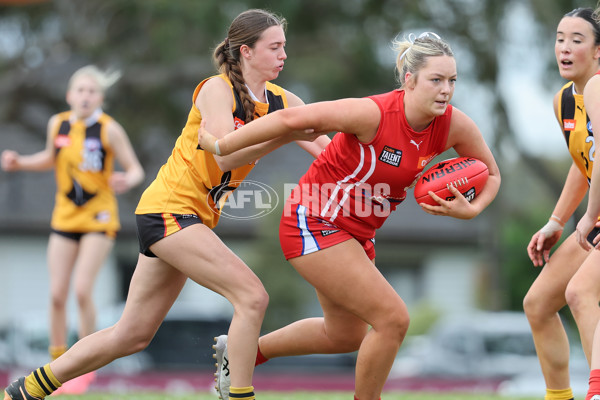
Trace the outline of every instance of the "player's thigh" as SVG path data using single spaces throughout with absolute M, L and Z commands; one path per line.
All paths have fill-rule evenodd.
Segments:
M 49 237 L 47 252 L 47 257 L 49 277 L 50 281 L 51 293 L 66 293 L 70 283 L 70 278 L 76 261 L 79 245 L 78 241 L 53 232 Z
M 202 224 L 194 224 L 183 229 L 160 240 L 151 246 L 151 251 L 165 261 L 199 284 L 224 296 L 232 301 L 234 301 L 245 292 L 257 287 L 262 289 L 262 284 L 258 278 L 242 260 L 229 249 L 211 229 Z
M 185 275 L 165 262 L 157 258 L 148 257 L 140 254 L 136 268 L 132 277 L 123 313 L 117 325 L 118 333 L 125 335 L 153 335 L 158 328 L 181 291 L 187 279 Z
M 371 325 L 381 322 L 398 313 L 407 315 L 406 306 L 394 289 L 367 256 L 362 246 L 354 238 L 328 248 L 306 255 L 290 259 L 289 261 L 302 276 L 317 289 L 320 298 L 324 297 L 328 299 L 328 303 L 335 305 L 352 314 Z
M 85 290 L 83 287 L 91 288 L 99 270 L 103 265 L 111 251 L 114 245 L 114 240 L 103 233 L 88 233 L 83 235 L 80 241 L 80 245 L 75 268 L 75 285 Z
M 543 301 L 549 308 L 558 309 L 567 304 L 564 295 L 567 285 L 580 267 L 587 256 L 588 252 L 582 249 L 576 242 L 575 234 L 572 234 L 557 248 L 541 271 L 529 290 L 527 296 L 532 300 Z
M 569 283 L 569 290 L 584 294 L 592 295 L 596 298 L 600 299 L 600 251 L 596 250 L 591 250 Z

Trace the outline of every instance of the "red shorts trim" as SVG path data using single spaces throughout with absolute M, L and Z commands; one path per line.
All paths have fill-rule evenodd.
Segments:
M 308 211 L 305 207 L 299 204 L 294 204 L 286 203 L 285 210 L 281 219 L 279 232 L 280 242 L 285 258 L 289 259 L 308 254 L 330 247 L 350 239 L 356 239 L 362 246 L 370 260 L 375 258 L 374 239 L 361 240 L 330 222 L 315 216 L 307 215 Z

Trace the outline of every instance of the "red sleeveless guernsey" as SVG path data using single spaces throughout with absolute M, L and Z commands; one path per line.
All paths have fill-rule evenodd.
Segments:
M 355 135 L 338 132 L 327 147 L 300 180 L 298 185 L 293 191 L 287 202 L 301 204 L 307 208 L 308 214 L 325 220 L 361 239 L 371 239 L 390 214 L 406 196 L 406 190 L 414 184 L 426 165 L 435 157 L 445 150 L 453 107 L 449 104 L 444 114 L 435 118 L 427 128 L 419 132 L 414 131 L 407 122 L 404 110 L 404 90 L 395 90 L 384 94 L 369 96 L 380 108 L 381 118 L 378 130 L 373 140 L 368 143 L 360 143 Z

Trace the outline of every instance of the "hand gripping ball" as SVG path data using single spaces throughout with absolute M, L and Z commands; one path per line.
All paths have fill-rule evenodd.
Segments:
M 440 205 L 427 193 L 431 191 L 444 200 L 452 200 L 456 197 L 448 189 L 450 185 L 455 186 L 470 203 L 482 190 L 488 178 L 489 174 L 487 166 L 481 161 L 471 157 L 458 157 L 439 162 L 424 172 L 417 182 L 414 189 L 414 196 L 417 202 L 433 205 Z

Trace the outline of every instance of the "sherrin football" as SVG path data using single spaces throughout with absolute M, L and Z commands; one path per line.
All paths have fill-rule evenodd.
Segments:
M 427 193 L 431 191 L 444 200 L 453 200 L 455 197 L 448 188 L 451 185 L 456 187 L 469 202 L 473 200 L 482 190 L 488 178 L 489 174 L 487 166 L 480 160 L 470 157 L 458 157 L 439 162 L 424 172 L 417 182 L 414 188 L 414 196 L 417 202 L 432 205 L 440 205 Z

